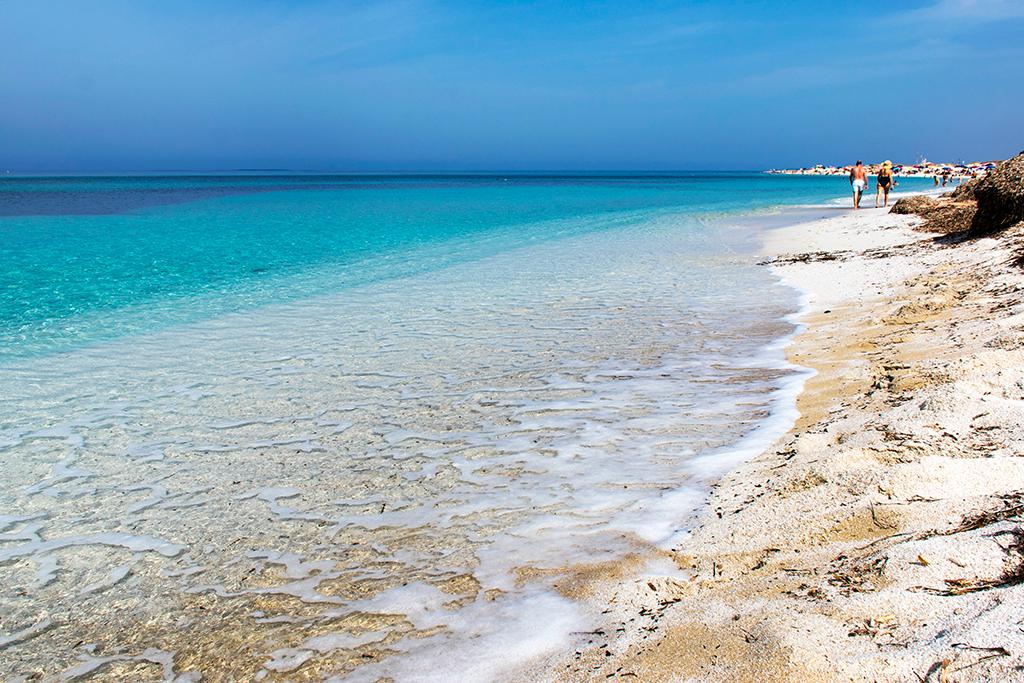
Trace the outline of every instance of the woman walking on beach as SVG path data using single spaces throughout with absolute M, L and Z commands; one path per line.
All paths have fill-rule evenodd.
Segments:
M 880 197 L 884 194 L 884 206 L 888 207 L 888 199 L 890 190 L 893 186 L 894 182 L 894 178 L 891 161 L 887 160 L 882 163 L 878 172 L 876 182 L 876 192 L 875 207 L 878 208 Z

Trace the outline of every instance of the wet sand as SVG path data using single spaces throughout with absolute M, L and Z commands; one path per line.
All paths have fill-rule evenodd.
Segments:
M 545 665 L 548 680 L 869 681 L 957 681 L 1024 679 L 1024 535 L 1019 520 L 1024 508 L 1024 275 L 1005 240 L 984 239 L 958 243 L 914 230 L 920 219 L 867 209 L 770 232 L 764 249 L 778 275 L 808 295 L 803 331 L 789 348 L 789 359 L 815 371 L 798 400 L 800 416 L 792 430 L 761 455 L 725 476 L 715 487 L 691 533 L 661 560 L 675 569 L 593 577 L 583 592 L 601 625 L 578 636 L 574 649 Z

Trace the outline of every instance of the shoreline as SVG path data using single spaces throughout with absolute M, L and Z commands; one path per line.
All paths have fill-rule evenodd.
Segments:
M 113 678 L 153 646 L 170 654 L 178 671 L 221 675 L 248 670 L 272 680 L 354 669 L 353 680 L 380 675 L 419 681 L 422 662 L 446 661 L 439 680 L 515 659 L 494 646 L 512 642 L 524 658 L 550 645 L 552 636 L 577 628 L 564 595 L 536 595 L 557 577 L 543 568 L 564 553 L 568 564 L 581 555 L 554 522 L 524 513 L 516 482 L 542 502 L 566 495 L 565 480 L 600 492 L 595 508 L 633 499 L 608 532 L 590 533 L 580 544 L 617 562 L 626 554 L 663 555 L 643 538 L 664 523 L 666 539 L 678 529 L 674 519 L 693 515 L 707 488 L 652 503 L 653 493 L 687 480 L 671 458 L 690 433 L 685 398 L 708 399 L 710 387 L 728 389 L 723 406 L 742 396 L 741 414 L 769 412 L 767 384 L 774 376 L 733 360 L 732 342 L 753 351 L 791 329 L 779 319 L 792 310 L 790 292 L 757 266 L 756 230 L 733 231 L 742 249 L 730 250 L 711 229 L 680 230 L 674 214 L 643 228 L 648 252 L 639 252 L 635 230 L 610 230 L 578 237 L 592 248 L 573 252 L 580 262 L 632 274 L 612 286 L 582 270 L 571 282 L 563 259 L 566 244 L 552 240 L 421 278 L 417 287 L 396 286 L 345 293 L 346 305 L 325 297 L 166 330 L 53 359 L 30 361 L 19 387 L 29 440 L 36 411 L 50 420 L 38 467 L 31 457 L 10 474 L 15 495 L 38 488 L 89 494 L 57 497 L 40 529 L 48 537 L 87 545 L 87 531 L 66 509 L 88 500 L 92 519 L 113 520 L 137 533 L 174 543 L 175 556 L 115 565 L 131 548 L 100 549 L 107 564 L 79 561 L 84 551 L 62 549 L 58 571 L 42 577 L 36 568 L 50 566 L 45 545 L 17 548 L 32 555 L 10 570 L 28 586 L 13 623 L 20 634 L 43 609 L 68 615 L 18 643 L 19 667 L 58 672 L 75 664 L 77 642 L 85 637 L 105 648 L 88 661 Z M 32 391 L 46 380 L 71 397 L 125 387 L 130 426 L 112 437 L 125 449 L 98 456 L 90 444 L 110 442 L 105 423 L 71 422 Z M 642 448 L 623 428 L 635 416 L 659 427 L 664 457 L 647 470 L 617 471 L 600 466 L 602 441 L 614 439 L 605 457 L 614 468 Z M 727 316 L 746 320 L 695 361 L 677 347 L 701 320 L 713 332 L 731 329 Z M 698 444 L 727 444 L 743 433 L 733 415 L 708 410 Z M 117 599 L 143 603 L 155 616 L 134 617 L 132 630 L 93 618 Z M 494 345 L 511 321 L 537 325 L 538 352 L 526 357 L 528 336 L 507 351 Z M 537 442 L 562 448 L 588 447 L 586 463 L 566 449 L 561 472 L 531 454 Z M 715 294 L 704 313 L 679 317 L 679 291 Z M 85 607 L 69 612 L 62 601 L 81 599 L 66 586 L 70 581 L 96 588 Z M 547 369 L 553 366 L 596 377 L 582 392 Z M 409 290 L 418 293 L 417 306 L 449 313 L 417 327 L 423 313 L 404 309 Z M 505 283 L 505 301 L 472 298 L 491 277 Z M 549 338 L 568 345 L 580 339 L 567 367 L 543 344 Z M 687 269 L 704 242 L 716 270 Z M 174 495 L 197 491 L 193 514 L 176 512 Z M 567 298 L 534 294 L 542 282 L 562 282 Z M 363 329 L 389 330 L 386 357 Z M 200 554 L 189 553 L 197 527 L 209 541 Z M 185 350 L 187 361 L 166 372 L 171 350 Z M 766 290 L 780 295 L 770 311 L 754 296 Z M 433 398 L 439 394 L 471 409 L 456 413 Z M 467 450 L 468 445 L 509 444 L 508 452 Z M 728 281 L 731 306 L 721 307 L 717 282 Z M 448 380 L 449 360 L 458 350 L 462 374 Z M 160 620 L 190 618 L 187 634 Z M 397 464 L 384 472 L 362 464 L 372 461 Z M 19 432 L 7 454 L 24 452 Z M 93 495 L 90 480 L 101 484 L 108 497 Z M 487 466 L 499 457 L 521 468 Z M 503 363 L 515 373 L 498 374 L 495 352 Z M 500 538 L 494 518 L 514 531 Z M 687 273 L 719 273 L 695 283 Z M 513 574 L 513 563 L 542 568 Z M 18 510 L 31 515 L 42 496 Z M 612 427 L 593 434 L 585 431 L 602 422 Z M 115 645 L 128 659 L 107 658 Z M 475 510 L 474 490 L 488 493 Z M 653 336 L 651 320 L 666 322 Z M 679 378 L 695 383 L 681 392 Z
M 825 680 L 934 680 L 956 671 L 956 681 L 1014 676 L 1024 651 L 1024 635 L 1009 625 L 1024 619 L 1010 604 L 1024 596 L 1024 589 L 1005 580 L 1018 568 L 1019 538 L 1004 509 L 1015 503 L 1014 483 L 1024 482 L 1021 424 L 1024 378 L 1016 329 L 1024 314 L 1014 292 L 1024 288 L 1024 273 L 1006 266 L 1013 251 L 1000 240 L 984 239 L 955 246 L 915 230 L 920 218 L 888 214 L 886 209 L 866 209 L 767 231 L 765 253 L 781 280 L 808 294 L 799 331 L 786 353 L 791 363 L 813 369 L 797 399 L 796 425 L 766 450 L 732 469 L 716 483 L 693 529 L 667 555 L 679 571 L 603 582 L 592 590 L 591 605 L 603 605 L 603 624 L 549 669 L 551 680 Z
M 408 623 L 420 633 L 399 629 L 380 639 L 361 641 L 362 636 L 376 638 L 387 631 L 354 621 L 348 630 L 358 630 L 358 640 L 336 640 L 323 653 L 316 649 L 317 640 L 301 640 L 309 626 L 280 627 L 276 650 L 254 647 L 245 653 L 269 676 L 286 676 L 304 666 L 302 676 L 327 669 L 324 663 L 310 660 L 318 653 L 347 658 L 349 650 L 362 649 L 359 659 L 344 666 L 354 666 L 353 680 L 372 680 L 375 675 L 393 674 L 398 680 L 421 675 L 415 671 L 416 664 L 392 657 L 398 650 L 410 654 L 416 647 L 434 651 L 452 645 L 425 627 L 443 618 L 455 625 L 454 638 L 467 634 L 466 641 L 449 649 L 451 666 L 466 675 L 474 674 L 489 680 L 537 680 L 541 671 L 554 680 L 582 680 L 637 677 L 641 680 L 675 680 L 681 676 L 709 680 L 848 680 L 848 672 L 830 659 L 829 641 L 877 631 L 891 636 L 895 618 L 888 612 L 852 622 L 847 618 L 836 623 L 838 611 L 853 609 L 839 599 L 851 598 L 832 580 L 847 569 L 831 567 L 839 556 L 850 551 L 843 543 L 884 542 L 895 524 L 902 521 L 891 506 L 935 502 L 934 493 L 897 494 L 892 482 L 879 483 L 867 464 L 869 446 L 858 445 L 859 433 L 886 426 L 882 414 L 896 397 L 905 404 L 903 388 L 894 393 L 899 382 L 908 381 L 910 389 L 921 388 L 900 374 L 910 366 L 908 359 L 878 360 L 884 346 L 875 340 L 881 325 L 889 337 L 907 336 L 909 323 L 922 323 L 930 330 L 941 322 L 972 289 L 961 287 L 966 294 L 931 300 L 927 290 L 924 304 L 918 305 L 920 283 L 913 283 L 943 263 L 943 256 L 956 256 L 974 268 L 993 256 L 975 244 L 956 250 L 912 229 L 920 220 L 872 209 L 854 213 L 834 203 L 771 208 L 762 213 L 716 216 L 705 222 L 725 222 L 717 228 L 731 233 L 744 248 L 734 251 L 723 241 L 722 262 L 756 271 L 755 286 L 738 289 L 745 280 L 706 279 L 711 288 L 728 281 L 731 292 L 724 292 L 760 321 L 759 326 L 738 328 L 738 338 L 751 340 L 749 361 L 723 367 L 760 369 L 773 389 L 742 396 L 738 406 L 761 405 L 750 431 L 736 430 L 732 438 L 694 458 L 680 461 L 677 450 L 665 450 L 665 461 L 677 487 L 649 477 L 636 483 L 642 490 L 663 492 L 638 501 L 635 521 L 616 527 L 616 533 L 606 537 L 588 536 L 580 546 L 585 552 L 574 554 L 564 565 L 548 567 L 552 554 L 540 554 L 540 535 L 524 547 L 519 539 L 511 540 L 504 550 L 488 555 L 489 569 L 481 575 L 476 570 L 447 578 L 431 575 L 416 592 L 403 583 L 381 590 L 375 586 L 367 590 L 375 596 L 362 602 L 373 616 L 397 614 L 404 604 L 419 602 L 428 606 L 412 613 Z M 332 503 L 315 498 L 324 487 L 305 487 L 305 480 L 283 482 L 274 467 L 257 470 L 251 481 L 231 481 L 229 489 L 216 469 L 200 470 L 198 465 L 209 462 L 205 453 L 249 452 L 265 447 L 286 451 L 296 445 L 303 462 L 332 469 L 337 468 L 336 452 L 344 450 L 347 438 L 318 433 L 309 428 L 266 429 L 263 425 L 314 421 L 334 434 L 350 433 L 351 424 L 335 420 L 332 414 L 323 422 L 310 411 L 294 411 L 282 417 L 276 405 L 257 402 L 261 395 L 246 391 L 245 411 L 239 412 L 240 403 L 213 401 L 222 420 L 209 423 L 209 415 L 197 421 L 195 428 L 207 436 L 186 474 L 201 473 L 232 496 L 202 502 L 214 509 L 223 499 L 229 507 L 252 506 L 254 527 L 245 533 L 256 539 L 270 526 L 261 520 L 264 502 L 286 528 L 278 538 L 288 538 L 298 525 L 334 523 L 358 527 L 366 515 L 346 512 L 332 518 L 321 506 Z M 305 605 L 321 601 L 316 594 L 322 582 L 331 593 L 326 599 L 335 600 L 335 592 L 361 590 L 355 580 L 345 584 L 336 562 L 327 573 L 317 567 L 297 569 L 294 577 L 309 581 L 310 589 L 297 594 L 286 584 L 278 587 L 279 575 L 266 568 L 281 550 L 276 544 L 271 550 L 251 549 L 248 560 L 271 558 L 269 563 L 252 562 L 250 572 L 261 571 L 267 586 L 252 589 L 226 573 L 221 583 L 204 578 L 199 592 L 230 599 L 243 606 L 249 595 L 258 595 L 260 613 L 273 615 L 273 621 L 254 622 L 242 613 L 232 630 L 235 636 L 258 623 L 287 623 L 295 608 L 288 595 Z M 313 347 L 324 339 L 312 330 L 292 325 L 276 328 L 248 321 L 257 330 L 258 351 L 276 375 L 278 366 L 287 371 L 288 381 L 315 388 L 323 362 L 345 356 L 329 345 L 321 349 L 322 357 L 303 357 L 292 363 L 295 346 Z M 148 429 L 128 437 L 129 457 L 142 456 L 141 466 L 152 470 L 163 468 L 164 448 L 157 436 L 176 436 L 177 421 L 165 431 Z M 237 333 L 204 337 L 204 356 L 191 358 L 192 374 L 204 363 L 217 368 L 224 352 L 239 353 L 232 340 Z M 401 428 L 376 434 L 387 451 L 418 448 L 409 435 L 432 435 L 441 431 L 428 421 L 414 431 Z M 178 575 L 157 573 L 159 564 L 126 566 L 117 586 L 147 589 L 160 579 Z M 180 669 L 197 670 L 211 660 L 221 667 L 238 666 L 216 661 L 186 645 L 179 645 L 161 635 Z M 149 346 L 136 342 L 133 372 L 140 377 L 148 358 L 160 367 L 166 343 Z M 145 530 L 154 537 L 186 540 L 157 512 L 146 513 Z M 307 318 L 330 322 L 332 314 L 348 320 L 329 298 L 306 301 Z M 502 629 L 513 622 L 519 625 L 507 642 L 517 642 L 519 655 L 499 654 L 490 648 L 503 640 L 489 624 L 499 624 Z M 650 362 L 668 377 L 685 366 L 672 367 L 672 341 L 666 341 L 665 350 L 649 351 Z M 687 415 L 687 405 L 673 406 L 679 392 L 671 389 L 659 397 L 652 394 L 651 405 L 672 415 Z M 861 449 L 845 463 L 821 463 L 822 455 L 849 442 Z M 357 533 L 353 545 L 362 544 L 379 528 L 392 544 L 388 523 L 383 505 L 374 516 L 379 525 Z M 212 562 L 205 568 L 185 555 L 183 561 L 167 560 L 190 571 L 214 572 L 239 565 L 234 562 Z M 842 411 L 876 392 L 884 399 L 862 414 L 842 415 Z M 27 630 L 28 640 L 58 638 L 71 621 L 47 625 L 46 633 Z M 635 293 L 617 286 L 614 293 L 625 304 L 650 291 L 650 283 L 637 281 Z M 78 454 L 72 447 L 62 467 L 82 462 L 89 468 L 106 466 L 86 453 Z M 149 342 L 190 339 L 202 325 L 175 332 L 160 332 Z M 112 488 L 120 485 L 128 493 L 148 489 L 102 470 Z M 377 391 L 391 387 L 390 379 L 382 383 L 337 389 L 339 398 L 366 389 Z M 263 322 L 289 323 L 298 309 L 289 304 Z M 884 442 L 917 434 L 913 428 L 880 429 Z M 496 579 L 493 571 L 503 556 L 521 564 Z M 601 237 L 599 254 L 615 255 L 616 250 L 612 232 Z M 665 304 L 669 319 L 680 320 L 675 293 L 670 291 Z M 221 634 L 207 630 L 199 637 L 207 654 Z M 1024 289 L 1024 281 L 1014 280 L 1000 292 L 1011 304 L 1013 292 Z M 663 278 L 686 272 L 684 260 L 660 270 Z M 885 466 L 904 462 L 886 446 L 879 462 Z M 864 503 L 854 493 L 874 492 L 871 485 L 888 495 Z M 159 410 L 173 416 L 180 406 L 170 393 L 158 395 L 172 410 Z M 494 275 L 494 262 L 460 267 Z M 526 270 L 520 261 L 511 260 L 504 266 L 521 277 Z M 137 410 L 148 421 L 155 405 L 143 400 Z M 848 422 L 841 440 L 829 442 L 836 425 Z M 72 471 L 71 487 L 82 485 L 75 479 L 92 475 L 87 469 Z M 140 502 L 160 505 L 166 494 L 153 489 L 154 495 Z M 61 485 L 56 467 L 50 477 L 39 481 L 48 486 Z M 238 377 L 245 383 L 261 375 L 248 367 Z M 173 448 L 175 470 L 180 459 L 188 457 L 188 449 Z M 98 658 L 95 665 L 119 667 L 118 659 Z M 57 434 L 70 442 L 78 432 L 75 426 Z M 896 675 L 887 669 L 877 669 L 867 679 Z M 737 423 L 723 421 L 701 425 L 720 424 L 720 435 Z M 935 565 L 933 554 L 928 550 L 920 566 Z M 1020 647 L 1012 643 L 993 647 L 1016 653 Z M 179 585 L 188 596 L 196 593 L 187 580 Z M 865 428 L 864 419 L 872 421 L 877 407 L 879 424 Z M 395 379 L 373 365 L 371 375 Z M 998 247 L 1001 255 L 1008 250 L 993 239 L 983 244 Z M 1024 375 L 1014 377 L 1024 399 Z M 949 287 L 944 278 L 933 276 L 934 286 Z M 920 371 L 927 388 L 934 372 Z M 268 329 L 286 329 L 289 334 L 268 335 Z M 619 389 L 630 378 L 614 375 Z M 1024 474 L 1006 466 L 1014 481 Z M 535 251 L 531 262 L 546 272 Z M 361 501 L 353 487 L 353 494 L 339 500 Z M 66 577 L 71 558 L 66 559 L 60 570 Z M 773 331 L 765 336 L 752 336 L 755 329 Z M 783 284 L 776 282 L 764 268 L 769 266 Z M 909 500 L 893 504 L 893 495 L 901 495 Z M 963 504 L 957 514 L 966 515 L 972 508 Z M 44 556 L 33 557 L 39 567 L 45 567 Z M 794 618 L 793 599 L 803 608 Z M 304 394 L 323 402 L 324 393 Z M 314 361 L 305 375 L 300 368 L 308 361 Z M 318 558 L 322 544 L 311 551 L 310 557 Z M 897 368 L 897 378 L 888 377 L 889 368 Z M 459 290 L 443 286 L 444 296 Z M 562 399 L 560 393 L 552 399 L 556 408 Z M 97 355 L 97 369 L 107 367 Z M 622 455 L 608 455 L 622 465 Z M 795 627 L 801 632 L 798 640 L 790 630 Z M 349 409 L 336 400 L 345 416 Z M 244 430 L 224 436 L 224 430 Z M 923 526 L 905 534 L 920 534 Z M 491 362 L 489 348 L 482 357 Z M 269 434 L 271 440 L 252 440 Z M 435 478 L 436 468 L 424 476 Z M 663 256 L 653 250 L 650 259 Z M 531 566 L 531 554 L 540 566 Z M 222 385 L 233 391 L 233 382 Z M 206 628 L 196 616 L 198 628 Z M 1020 279 L 1016 270 L 1008 275 Z M 391 516 L 405 512 L 389 510 Z M 140 629 L 139 636 L 152 637 Z M 551 267 L 561 267 L 556 258 Z M 204 329 L 219 330 L 218 324 Z M 962 642 L 979 643 L 966 637 Z M 62 580 L 56 575 L 46 581 Z M 554 248 L 545 242 L 543 250 Z M 298 484 L 284 489 L 284 483 Z M 903 322 L 888 319 L 904 317 Z

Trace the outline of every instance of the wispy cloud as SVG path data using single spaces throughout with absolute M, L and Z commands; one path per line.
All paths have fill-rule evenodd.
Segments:
M 921 21 L 948 22 L 956 21 L 985 22 L 1009 19 L 1024 18 L 1024 3 L 1020 0 L 938 0 L 932 4 L 902 13 L 901 18 Z
M 675 24 L 652 30 L 637 36 L 633 41 L 636 46 L 651 46 L 668 44 L 717 31 L 721 26 L 721 22 L 709 21 L 702 21 L 690 23 Z

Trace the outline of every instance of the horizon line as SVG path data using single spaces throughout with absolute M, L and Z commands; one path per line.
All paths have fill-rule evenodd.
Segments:
M 245 174 L 301 174 L 324 175 L 425 175 L 501 175 L 606 174 L 664 174 L 714 172 L 719 173 L 763 173 L 772 169 L 766 168 L 611 168 L 594 169 L 569 168 L 535 169 L 474 168 L 460 169 L 425 168 L 419 169 L 348 169 L 344 170 L 328 169 L 269 168 L 165 169 L 70 170 L 6 170 L 0 173 L 0 177 L 71 177 L 75 176 L 112 177 L 127 175 L 190 175 Z

